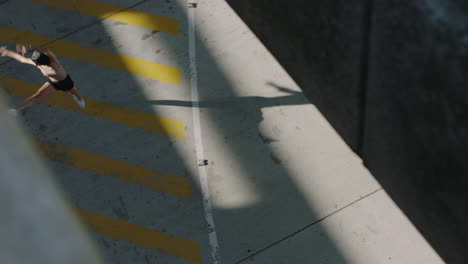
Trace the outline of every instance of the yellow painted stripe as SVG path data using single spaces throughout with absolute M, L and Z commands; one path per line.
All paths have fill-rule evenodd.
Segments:
M 91 98 L 84 97 L 87 107 L 79 111 L 82 113 L 108 120 L 134 127 L 163 134 L 172 137 L 180 139 L 184 139 L 185 135 L 185 124 L 181 121 L 149 113 L 115 105 Z M 2 84 L 9 94 L 22 97 L 28 97 L 37 91 L 40 86 L 32 83 L 14 79 L 8 77 L 0 76 Z M 66 94 L 56 92 L 47 97 L 43 98 L 40 102 L 70 110 L 74 110 L 78 108 L 77 104 L 72 99 L 72 97 Z
M 179 23 L 177 20 L 132 9 L 127 9 L 123 7 L 94 0 L 76 0 L 72 1 L 68 0 L 31 0 L 33 1 L 51 6 L 85 14 L 125 23 L 137 26 L 168 33 L 170 34 L 179 35 Z
M 176 195 L 187 199 L 191 199 L 191 188 L 189 179 L 169 174 L 165 174 L 135 165 L 125 162 L 82 150 L 54 143 L 43 142 L 35 139 L 34 142 L 37 146 L 41 155 L 50 160 L 81 169 L 93 172 L 100 175 L 111 176 L 123 181 L 135 184 L 139 184 L 145 187 Z
M 134 244 L 181 258 L 197 263 L 201 263 L 202 259 L 201 254 L 201 248 L 199 243 L 194 241 L 170 235 L 162 232 L 147 228 L 123 221 L 101 215 L 81 209 L 77 209 L 81 218 L 89 227 L 93 231 L 97 233 Z
M 174 84 L 181 84 L 181 72 L 179 68 L 164 65 L 116 53 L 84 46 L 74 43 L 68 41 L 60 40 L 41 35 L 36 34 L 3 26 L 0 26 L 0 41 L 11 44 L 22 43 L 34 46 L 40 46 L 45 45 L 53 51 L 57 55 L 97 65 L 131 73 L 137 75 Z

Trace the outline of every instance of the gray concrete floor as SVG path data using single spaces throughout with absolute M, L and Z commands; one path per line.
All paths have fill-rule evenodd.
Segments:
M 223 0 L 199 0 L 195 20 L 198 69 L 199 108 L 209 187 L 222 263 L 444 263 L 427 243 L 316 108 L 305 98 L 297 85 Z M 186 199 L 100 174 L 54 161 L 45 161 L 64 188 L 72 206 L 197 242 L 201 248 L 202 263 L 213 263 L 199 184 L 190 88 L 186 1 L 179 0 L 153 1 L 109 0 L 105 2 L 176 19 L 180 24 L 180 34 L 176 36 L 33 2 L 17 0 L 0 3 L 0 25 L 64 40 L 85 46 L 126 55 L 179 68 L 183 74 L 180 85 L 164 82 L 64 57 L 60 58 L 67 70 L 71 73 L 84 96 L 117 105 L 180 120 L 185 123 L 186 138 L 181 140 L 81 113 L 39 103 L 33 106 L 20 116 L 31 136 L 39 140 L 87 151 L 153 170 L 190 179 L 194 198 Z M 92 234 L 109 263 L 193 263 L 188 260 L 99 234 Z M 1 59 L 0 75 L 39 84 L 45 81 L 36 69 Z M 17 104 L 22 98 L 11 96 L 11 102 Z

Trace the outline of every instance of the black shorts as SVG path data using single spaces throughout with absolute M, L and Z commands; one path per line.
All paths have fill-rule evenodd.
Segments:
M 65 91 L 71 90 L 74 86 L 74 82 L 71 78 L 70 75 L 67 75 L 66 78 L 58 82 L 54 82 L 50 80 L 48 81 L 54 88 L 58 90 Z

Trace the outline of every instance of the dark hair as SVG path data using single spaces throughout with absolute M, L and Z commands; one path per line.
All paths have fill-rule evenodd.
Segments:
M 34 51 L 31 57 L 32 60 L 38 65 L 48 65 L 50 62 L 50 57 L 43 53 L 38 51 Z

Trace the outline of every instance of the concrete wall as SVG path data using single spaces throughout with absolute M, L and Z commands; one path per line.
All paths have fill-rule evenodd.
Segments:
M 466 263 L 468 243 L 468 165 L 465 161 L 468 152 L 468 2 L 439 0 L 410 1 L 396 0 L 322 1 L 292 0 L 287 3 L 267 0 L 230 0 L 228 2 L 301 87 L 311 102 L 315 104 L 344 139 L 363 159 L 366 165 L 413 223 L 447 263 Z

